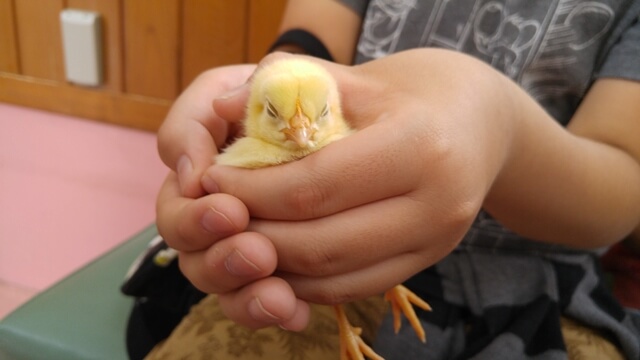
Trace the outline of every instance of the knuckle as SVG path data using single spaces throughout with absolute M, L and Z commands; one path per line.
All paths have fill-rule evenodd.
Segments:
M 208 285 L 208 284 L 197 272 L 192 260 L 183 254 L 180 254 L 178 264 L 180 271 L 197 289 L 206 293 L 210 293 L 212 289 Z
M 481 206 L 481 201 L 470 199 L 465 201 L 459 202 L 456 207 L 454 213 L 454 220 L 457 224 L 464 225 L 470 224 L 475 218 Z
M 187 221 L 176 221 L 172 226 L 172 230 L 165 227 L 165 232 L 163 237 L 169 246 L 179 251 L 193 251 L 205 249 L 206 244 L 198 239 L 193 230 L 193 226 Z
M 162 216 L 160 211 L 157 211 L 156 220 L 156 227 L 159 235 L 171 246 L 169 238 L 171 237 L 167 228 L 167 223 Z
M 172 239 L 166 239 L 171 246 L 181 247 L 191 242 L 187 239 L 190 239 L 190 233 L 191 233 L 189 224 L 183 221 L 178 221 L 175 227 L 175 230 Z
M 456 145 L 449 135 L 436 132 L 428 135 L 427 143 L 429 144 L 427 150 L 426 154 L 427 154 L 431 163 L 435 162 L 437 164 L 447 164 L 448 160 L 453 156 L 459 153 L 459 148 L 456 147 Z
M 330 275 L 334 273 L 334 260 L 332 256 L 325 251 L 321 250 L 317 250 L 315 251 L 309 251 L 307 255 L 302 259 L 302 264 L 304 268 L 313 273 L 313 275 L 321 277 Z
M 202 254 L 196 255 L 196 253 L 181 253 L 179 257 L 178 265 L 181 272 L 195 287 L 201 291 L 209 294 L 225 292 L 230 289 L 220 282 L 216 264 L 208 260 L 206 256 L 202 257 Z
M 183 240 L 182 240 L 185 235 L 181 234 L 185 232 L 184 226 L 180 226 L 180 224 L 170 223 L 167 221 L 157 217 L 156 225 L 158 233 L 169 246 L 179 251 L 184 250 L 184 246 L 182 246 Z
M 455 204 L 450 205 L 447 211 L 448 216 L 443 220 L 452 235 L 461 238 L 465 235 L 475 218 L 476 218 L 481 206 L 477 201 L 469 199 L 468 200 L 456 201 Z
M 337 272 L 336 266 L 340 261 L 339 255 L 332 251 L 328 240 L 320 233 L 316 232 L 313 236 L 313 241 L 309 241 L 304 251 L 299 254 L 298 255 L 295 262 L 296 271 L 304 275 L 316 277 L 324 277 L 333 275 Z
M 314 302 L 325 305 L 337 305 L 346 303 L 354 300 L 356 298 L 349 289 L 351 288 L 345 286 L 341 286 L 339 282 L 333 280 L 332 283 L 326 286 L 318 286 L 312 295 Z
M 292 187 L 285 199 L 285 204 L 296 214 L 302 218 L 313 218 L 322 212 L 322 208 L 329 198 L 327 187 L 317 180 L 310 179 L 302 181 L 297 185 Z
M 171 145 L 175 143 L 176 134 L 175 133 L 167 121 L 165 120 L 158 130 L 157 133 L 157 150 L 160 157 L 163 162 L 168 166 L 173 167 L 172 160 L 173 151 L 174 147 Z

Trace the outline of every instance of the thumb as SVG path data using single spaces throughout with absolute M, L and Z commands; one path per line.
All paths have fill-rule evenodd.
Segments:
M 228 92 L 213 100 L 213 108 L 216 114 L 217 114 L 222 118 L 232 123 L 239 123 L 245 116 L 246 105 L 249 97 L 250 84 L 248 82 Z
M 164 142 L 177 144 L 184 144 L 178 153 L 177 149 L 174 156 L 173 169 L 177 173 L 181 191 L 184 196 L 192 198 L 200 197 L 206 193 L 200 183 L 200 179 L 205 169 L 212 165 L 213 154 L 217 152 L 216 146 L 208 129 L 198 122 L 194 121 L 185 121 L 184 128 L 179 131 L 175 131 L 172 136 L 179 140 L 167 141 Z

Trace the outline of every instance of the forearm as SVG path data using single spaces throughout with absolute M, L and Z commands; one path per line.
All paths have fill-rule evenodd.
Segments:
M 315 35 L 327 48 L 336 62 L 344 64 L 352 64 L 357 38 L 359 34 L 361 19 L 350 9 L 338 1 L 332 0 L 290 0 L 287 5 L 280 28 L 281 33 L 293 29 L 304 29 Z M 303 49 L 294 45 L 287 45 L 276 49 L 294 53 L 304 53 Z
M 640 123 L 636 120 L 640 109 L 640 83 L 600 80 L 593 86 L 568 128 L 563 128 L 530 96 L 515 83 L 486 64 L 463 54 L 437 49 L 418 49 L 363 64 L 362 68 L 371 75 L 378 73 L 389 88 L 382 90 L 387 98 L 365 101 L 356 97 L 365 90 L 344 88 L 343 93 L 352 95 L 344 99 L 345 116 L 349 119 L 359 119 L 351 111 L 351 102 L 366 103 L 368 108 L 389 102 L 395 107 L 416 96 L 427 106 L 429 133 L 422 141 L 426 150 L 425 172 L 435 184 L 441 164 L 430 159 L 440 157 L 450 164 L 462 159 L 466 163 L 456 173 L 461 177 L 471 177 L 475 184 L 468 184 L 457 197 L 473 208 L 478 200 L 476 194 L 482 193 L 481 206 L 507 227 L 522 235 L 533 239 L 576 247 L 593 248 L 608 245 L 621 240 L 640 224 L 640 215 Z M 361 114 L 367 114 L 371 109 L 360 109 Z M 398 92 L 397 85 L 405 92 Z
M 596 247 L 610 244 L 621 239 L 634 229 L 640 218 L 640 166 L 633 152 L 603 141 L 594 136 L 577 135 L 559 126 L 524 91 L 512 89 L 513 121 L 517 123 L 508 159 L 492 187 L 484 203 L 484 208 L 506 226 L 525 236 L 540 240 L 578 247 Z

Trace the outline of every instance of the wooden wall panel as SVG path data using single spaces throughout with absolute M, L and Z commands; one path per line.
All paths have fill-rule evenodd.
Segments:
M 279 27 L 286 4 L 287 0 L 250 0 L 249 7 L 249 16 L 247 25 L 248 29 L 247 50 L 247 62 L 257 62 L 265 55 L 269 47 L 277 37 Z
M 221 0 L 183 0 L 182 36 L 183 40 L 182 63 L 182 75 L 181 84 L 184 89 L 198 74 L 207 69 L 218 66 L 244 62 L 247 14 L 248 10 L 248 0 L 235 1 Z
M 102 91 L 78 86 L 61 85 L 51 81 L 24 77 L 3 72 L 0 76 L 0 101 L 57 112 L 100 121 L 152 131 L 156 131 L 165 117 L 171 103 L 169 100 L 162 100 L 119 93 Z
M 101 20 L 103 32 L 102 38 L 103 40 L 103 72 L 104 84 L 100 88 L 112 91 L 123 91 L 123 57 L 121 44 L 122 42 L 122 23 L 121 19 L 122 11 L 121 5 L 122 0 L 66 0 L 66 7 L 87 10 L 95 11 L 101 14 Z
M 171 103 L 196 75 L 209 68 L 234 63 L 259 61 L 275 38 L 286 0 L 25 0 L 0 0 L 0 101 L 155 131 L 163 119 Z M 59 13 L 65 7 L 93 10 L 101 14 L 103 28 L 105 84 L 101 87 L 89 88 L 67 83 L 65 77 Z
M 180 2 L 176 0 L 155 0 L 151 3 L 147 0 L 124 0 L 124 13 L 125 91 L 134 94 L 165 99 L 173 99 L 178 95 L 180 74 L 179 61 L 179 36 Z
M 10 72 L 15 73 L 19 73 L 16 32 L 15 29 L 14 15 L 13 0 L 0 0 L 0 71 Z
M 62 50 L 61 29 L 59 19 L 60 12 L 63 8 L 63 0 L 15 0 L 16 27 L 17 31 L 18 47 L 21 74 L 61 82 L 65 80 Z

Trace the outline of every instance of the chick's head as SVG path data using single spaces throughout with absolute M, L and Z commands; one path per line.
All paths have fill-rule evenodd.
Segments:
M 342 117 L 338 89 L 333 77 L 320 66 L 308 61 L 299 59 L 284 59 L 264 66 L 253 77 L 245 124 L 245 134 L 291 150 L 312 151 L 325 145 L 334 139 L 336 134 L 349 132 L 348 127 Z

